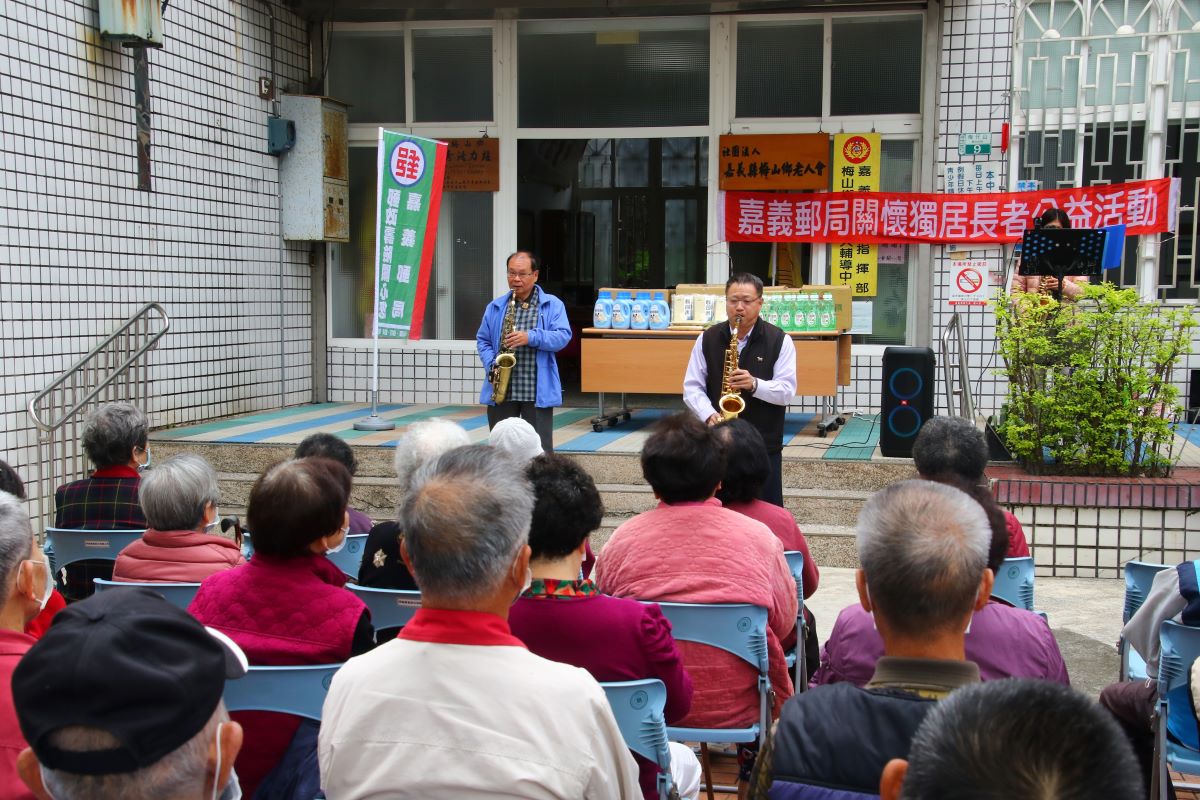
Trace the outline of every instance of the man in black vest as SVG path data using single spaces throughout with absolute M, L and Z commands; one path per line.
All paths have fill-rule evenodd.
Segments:
M 716 406 L 721 395 L 726 352 L 734 332 L 734 322 L 740 316 L 741 322 L 737 329 L 738 347 L 738 369 L 731 374 L 730 387 L 740 392 L 746 406 L 739 417 L 751 423 L 763 436 L 771 463 L 771 475 L 762 488 L 762 500 L 782 506 L 781 452 L 783 445 L 783 427 L 785 411 L 796 392 L 796 351 L 787 334 L 759 317 L 763 304 L 763 285 L 761 279 L 749 273 L 736 273 L 726 282 L 725 293 L 728 324 L 713 325 L 698 337 L 691 355 L 683 385 L 683 401 L 700 419 L 712 425 L 723 419 Z

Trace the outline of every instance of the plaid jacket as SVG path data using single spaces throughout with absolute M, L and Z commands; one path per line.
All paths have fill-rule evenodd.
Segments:
M 136 471 L 126 465 L 96 470 L 91 477 L 60 486 L 55 493 L 55 527 L 72 529 L 119 530 L 143 529 L 147 526 L 138 497 L 140 477 Z

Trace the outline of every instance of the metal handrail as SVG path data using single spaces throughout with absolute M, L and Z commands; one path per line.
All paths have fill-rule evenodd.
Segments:
M 960 315 L 954 311 L 940 338 L 940 359 L 947 412 L 949 416 L 956 416 L 953 373 L 949 355 L 949 338 L 952 332 L 956 334 L 958 349 L 958 357 L 957 365 L 960 385 L 957 415 L 975 421 L 975 408 L 970 387 L 970 380 L 965 359 L 967 348 Z
M 149 374 L 145 356 L 169 330 L 172 321 L 160 303 L 147 303 L 28 402 L 27 410 L 38 431 L 38 457 L 36 462 L 38 517 L 44 529 L 50 524 L 54 504 L 46 502 L 60 482 L 85 477 L 87 463 L 80 447 L 78 428 L 83 409 L 96 402 L 128 401 L 144 407 L 149 397 Z M 60 438 L 58 432 L 69 425 L 71 433 Z M 162 328 L 152 330 L 159 322 Z

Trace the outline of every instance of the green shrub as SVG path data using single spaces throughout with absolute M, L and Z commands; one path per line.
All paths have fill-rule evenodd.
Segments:
M 1191 329 L 1196 323 L 1190 309 L 1138 302 L 1136 291 L 1104 284 L 1087 286 L 1078 303 L 1059 303 L 1048 297 L 1024 293 L 1001 295 L 996 304 L 997 334 L 1009 389 L 999 433 L 1016 459 L 1032 474 L 1167 476 L 1179 457 L 1174 451 L 1173 424 L 1182 410 L 1176 405 L 1178 390 L 1170 381 L 1177 361 L 1191 350 Z

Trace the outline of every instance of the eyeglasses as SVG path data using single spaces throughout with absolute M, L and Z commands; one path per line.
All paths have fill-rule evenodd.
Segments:
M 762 300 L 762 296 L 756 297 L 748 297 L 742 296 L 740 297 L 727 297 L 726 300 L 728 305 L 735 307 L 740 305 L 747 306 Z
M 509 279 L 513 279 L 524 280 L 530 278 L 533 274 L 532 272 L 518 273 L 510 271 L 506 273 Z

